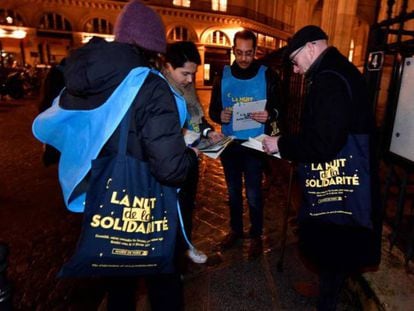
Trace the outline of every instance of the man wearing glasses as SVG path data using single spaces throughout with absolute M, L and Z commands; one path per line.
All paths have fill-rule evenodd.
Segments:
M 293 66 L 293 71 L 305 76 L 307 86 L 301 131 L 296 135 L 284 135 L 266 138 L 263 142 L 263 150 L 269 153 L 280 152 L 282 158 L 298 162 L 299 179 L 303 190 L 303 203 L 299 212 L 299 247 L 305 257 L 319 273 L 319 295 L 318 310 L 335 310 L 340 292 L 346 278 L 365 266 L 378 264 L 380 255 L 380 224 L 377 180 L 374 178 L 375 166 L 373 147 L 374 120 L 368 98 L 366 83 L 363 77 L 356 67 L 334 47 L 328 46 L 328 37 L 322 29 L 316 26 L 310 25 L 299 30 L 292 38 L 288 45 L 286 54 Z M 346 170 L 347 164 L 352 164 L 352 169 Z M 318 193 L 318 197 L 313 201 L 313 193 Z M 351 181 L 346 179 L 348 175 L 355 179 Z
M 246 30 L 235 33 L 233 51 L 236 61 L 230 66 L 225 66 L 222 75 L 214 83 L 210 105 L 209 114 L 213 121 L 222 125 L 222 133 L 228 136 L 235 136 L 236 138 L 224 151 L 221 156 L 229 196 L 230 214 L 230 230 L 218 247 L 223 251 L 236 245 L 243 237 L 243 201 L 242 194 L 243 176 L 249 209 L 250 223 L 249 237 L 250 235 L 249 259 L 259 256 L 262 252 L 263 208 L 262 191 L 261 187 L 264 162 L 263 154 L 240 145 L 250 137 L 255 137 L 264 133 L 270 133 L 271 129 L 270 123 L 276 120 L 280 103 L 279 77 L 270 69 L 255 62 L 257 38 L 253 32 Z M 263 100 L 267 103 L 260 108 L 251 112 L 246 117 L 257 122 L 254 127 L 241 129 L 234 122 L 233 108 L 237 105 L 252 105 Z

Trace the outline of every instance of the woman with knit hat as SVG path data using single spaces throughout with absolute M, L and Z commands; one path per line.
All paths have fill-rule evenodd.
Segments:
M 157 72 L 149 71 L 136 96 L 131 98 L 132 102 L 126 100 L 128 87 L 120 88 L 137 68 L 149 68 L 158 62 L 159 54 L 166 52 L 166 40 L 164 26 L 159 16 L 151 9 L 138 1 L 134 0 L 125 5 L 118 18 L 115 27 L 115 42 L 109 42 L 95 37 L 84 46 L 75 51 L 68 57 L 64 72 L 66 88 L 56 100 L 54 109 L 64 113 L 69 110 L 78 111 L 80 116 L 84 111 L 96 111 L 110 103 L 116 102 L 119 106 L 124 102 L 122 109 L 112 109 L 106 117 L 106 123 L 92 122 L 87 126 L 95 127 L 96 135 L 85 137 L 85 132 L 91 132 L 90 128 L 73 132 L 61 138 L 71 144 L 68 149 L 78 149 L 96 148 L 92 153 L 98 154 L 97 158 L 110 155 L 117 152 L 120 133 L 119 124 L 128 109 L 132 115 L 127 141 L 127 154 L 149 164 L 150 173 L 160 184 L 178 188 L 185 179 L 188 173 L 197 163 L 198 149 L 187 147 L 183 138 L 177 104 L 168 83 Z M 63 148 L 59 174 L 61 181 L 68 181 L 67 186 L 63 191 L 66 205 L 71 211 L 83 212 L 84 207 L 76 197 L 84 194 L 88 184 L 88 176 L 93 158 L 82 159 L 72 158 L 72 163 L 63 163 L 67 157 L 63 153 L 68 150 Z M 157 274 L 145 277 L 150 302 L 153 310 L 182 310 L 182 287 L 179 273 L 175 273 Z M 107 310 L 135 310 L 136 277 L 113 277 L 108 279 Z M 45 141 L 52 140 L 65 124 L 56 127 L 54 133 L 52 128 L 53 122 L 44 117 L 34 123 L 35 135 Z M 75 170 L 61 170 L 66 164 L 82 168 L 82 174 L 74 176 Z M 108 133 L 106 138 L 102 133 L 113 127 L 113 131 Z M 41 126 L 47 132 L 40 135 L 38 130 Z

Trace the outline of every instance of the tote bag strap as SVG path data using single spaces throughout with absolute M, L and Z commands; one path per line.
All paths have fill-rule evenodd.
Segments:
M 126 155 L 127 151 L 128 133 L 129 133 L 130 121 L 134 104 L 134 102 L 133 102 L 127 111 L 122 120 L 119 127 L 120 132 L 118 146 L 118 154 L 121 155 Z
M 332 70 L 324 70 L 320 72 L 322 73 L 320 74 L 325 73 L 331 73 L 339 77 L 345 84 L 349 95 L 351 99 L 351 101 L 353 101 L 352 90 L 350 85 L 346 78 L 340 73 L 336 71 Z

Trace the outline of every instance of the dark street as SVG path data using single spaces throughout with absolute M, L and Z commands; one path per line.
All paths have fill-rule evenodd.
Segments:
M 15 310 L 105 310 L 105 295 L 102 279 L 57 279 L 56 275 L 62 265 L 73 253 L 78 236 L 82 216 L 68 212 L 63 204 L 57 178 L 57 166 L 44 167 L 41 160 L 42 146 L 31 134 L 31 124 L 37 112 L 37 100 L 25 99 L 20 101 L 4 100 L 0 102 L 1 179 L 0 190 L 0 240 L 8 244 L 10 249 L 8 276 L 12 284 L 13 305 Z M 203 157 L 201 161 L 199 191 L 197 197 L 197 207 L 195 212 L 193 241 L 195 245 L 209 255 L 209 261 L 203 265 L 188 263 L 184 276 L 186 310 L 309 310 L 316 298 L 304 298 L 293 290 L 294 282 L 315 281 L 315 276 L 303 267 L 296 253 L 294 230 L 290 225 L 284 264 L 284 272 L 277 272 L 277 263 L 279 259 L 283 214 L 286 208 L 289 165 L 284 161 L 273 159 L 270 165 L 272 173 L 264 188 L 266 200 L 265 205 L 265 232 L 264 236 L 265 254 L 254 260 L 247 260 L 247 240 L 238 248 L 223 253 L 215 252 L 215 246 L 227 232 L 227 196 L 220 161 Z M 137 294 L 137 310 L 149 310 L 144 287 L 142 285 Z M 346 293 L 342 304 L 344 310 L 349 308 L 353 298 Z M 298 205 L 297 191 L 294 187 L 293 207 Z M 351 306 L 352 310 L 358 310 L 357 306 Z M 292 220 L 295 213 L 291 211 Z

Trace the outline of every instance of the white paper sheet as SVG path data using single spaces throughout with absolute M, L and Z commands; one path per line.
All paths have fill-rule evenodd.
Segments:
M 258 101 L 241 103 L 237 103 L 233 105 L 233 130 L 235 131 L 251 129 L 257 128 L 261 126 L 262 124 L 250 118 L 250 112 L 263 111 L 265 110 L 266 100 L 260 100 Z
M 265 134 L 262 134 L 258 136 L 253 138 L 250 137 L 249 140 L 241 144 L 243 145 L 243 146 L 254 149 L 259 151 L 264 152 L 262 143 L 264 138 L 269 136 Z M 273 156 L 279 158 L 281 158 L 280 153 L 275 153 L 270 156 Z

